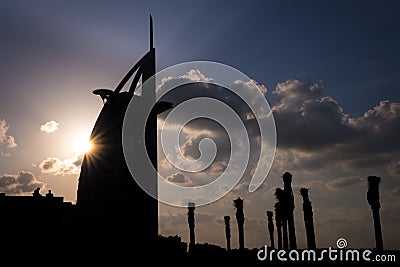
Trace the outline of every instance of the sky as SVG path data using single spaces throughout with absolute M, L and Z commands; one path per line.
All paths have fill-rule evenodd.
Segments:
M 374 247 L 371 212 L 366 199 L 366 176 L 373 175 L 381 176 L 381 214 L 385 248 L 399 249 L 400 158 L 398 137 L 400 133 L 400 91 L 398 87 L 400 76 L 400 34 L 400 4 L 394 1 L 232 1 L 228 3 L 209 1 L 190 2 L 186 1 L 143 1 L 0 1 L 0 7 L 0 176 L 0 190 L 9 194 L 31 194 L 38 185 L 44 194 L 48 189 L 72 202 L 76 200 L 77 183 L 84 146 L 103 104 L 100 98 L 91 93 L 96 88 L 115 88 L 130 67 L 148 51 L 148 35 L 149 13 L 154 17 L 154 39 L 157 71 L 178 63 L 194 60 L 207 60 L 227 64 L 243 72 L 265 89 L 276 121 L 278 146 L 275 161 L 264 185 L 254 193 L 247 193 L 246 180 L 225 197 L 210 205 L 196 209 L 196 241 L 224 245 L 223 215 L 234 217 L 233 199 L 240 195 L 245 201 L 246 246 L 253 247 L 267 243 L 265 210 L 273 210 L 275 188 L 282 185 L 281 176 L 286 170 L 292 173 L 296 201 L 295 218 L 299 247 L 306 246 L 299 187 L 308 187 L 313 205 L 318 246 L 333 246 L 339 237 L 345 237 L 352 247 Z M 166 235 L 180 235 L 184 242 L 188 240 L 186 210 L 160 204 L 160 233 Z M 200 124 L 188 127 L 183 140 L 187 155 L 196 157 L 196 146 L 206 133 L 198 130 Z M 195 180 L 161 164 L 163 172 L 178 183 Z M 232 247 L 237 246 L 236 225 L 232 219 Z M 219 169 L 212 167 L 206 175 L 215 175 Z M 209 132 L 217 134 L 219 130 L 210 126 Z M 222 155 L 219 162 L 223 165 L 225 159 Z

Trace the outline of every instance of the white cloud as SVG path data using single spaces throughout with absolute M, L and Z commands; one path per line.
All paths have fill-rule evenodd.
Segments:
M 25 171 L 21 171 L 16 174 L 3 174 L 0 178 L 0 191 L 5 193 L 14 195 L 19 194 L 28 194 L 33 192 L 38 187 L 43 189 L 45 186 L 45 184 L 36 178 L 33 173 Z
M 186 74 L 179 77 L 180 78 L 184 79 L 188 79 L 192 81 L 201 82 L 209 82 L 213 80 L 212 78 L 208 78 L 198 70 L 196 69 L 191 69 L 193 70 L 189 70 Z
M 52 133 L 59 129 L 58 128 L 60 124 L 57 122 L 53 120 L 46 122 L 40 126 L 40 130 L 43 132 L 50 133 Z
M 82 163 L 82 159 L 83 155 L 80 155 L 73 158 L 63 160 L 53 157 L 49 157 L 40 162 L 38 166 L 40 169 L 42 173 L 54 174 L 55 175 L 60 175 L 79 174 L 80 170 L 80 166 Z
M 185 74 L 178 77 L 172 77 L 172 76 L 161 78 L 161 83 L 157 86 L 157 90 L 161 89 L 167 85 L 169 86 L 166 88 L 173 88 L 176 86 L 171 86 L 178 82 L 201 82 L 208 83 L 213 81 L 213 79 L 207 77 L 197 69 L 191 69 Z
M 0 122 L 0 145 L 3 145 L 9 148 L 15 148 L 17 145 L 14 137 L 8 134 L 9 127 L 5 119 L 1 119 Z

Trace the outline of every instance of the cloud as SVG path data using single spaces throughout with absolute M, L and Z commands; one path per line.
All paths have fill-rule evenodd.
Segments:
M 231 144 L 240 149 L 244 149 L 244 140 L 237 138 L 237 133 L 241 128 L 234 116 L 223 116 L 218 122 L 204 118 L 198 118 L 201 111 L 197 110 L 191 106 L 186 106 L 184 112 L 179 112 L 175 114 L 172 120 L 168 117 L 169 123 L 164 125 L 162 124 L 165 119 L 170 113 L 170 111 L 159 115 L 159 122 L 167 136 L 176 136 L 172 133 L 177 130 L 177 125 L 188 117 L 197 118 L 188 122 L 179 134 L 179 145 L 175 146 L 175 151 L 164 151 L 168 155 L 173 158 L 173 162 L 178 162 L 184 166 L 190 163 L 190 167 L 201 166 L 205 167 L 204 171 L 195 173 L 185 174 L 191 181 L 193 185 L 202 185 L 216 179 L 226 168 L 232 156 Z M 255 167 L 254 160 L 260 155 L 260 131 L 258 125 L 250 108 L 238 95 L 218 85 L 199 82 L 177 87 L 174 86 L 183 82 L 192 82 L 196 80 L 206 81 L 208 78 L 196 70 L 179 77 L 169 77 L 163 80 L 159 89 L 161 91 L 165 88 L 175 88 L 163 96 L 162 100 L 174 103 L 175 108 L 187 100 L 199 97 L 213 98 L 221 101 L 228 105 L 240 118 L 249 134 L 250 150 L 250 158 L 255 157 L 248 165 L 248 169 L 245 176 L 248 177 L 248 172 Z M 245 95 L 249 100 L 249 105 L 256 109 L 256 112 L 262 113 L 260 103 L 265 102 L 266 87 L 252 80 L 246 82 L 237 80 L 233 82 L 232 89 Z M 216 148 L 216 156 L 212 164 L 208 165 L 202 163 L 208 162 L 209 157 L 203 157 L 205 162 L 200 161 L 200 143 L 207 138 L 212 139 Z M 165 176 L 171 175 L 177 171 L 166 161 L 160 158 L 161 162 L 160 172 Z M 215 148 L 208 142 L 202 144 L 201 148 L 205 155 L 210 155 L 209 151 Z M 183 157 L 176 157 L 181 153 L 177 153 L 178 149 L 182 153 Z M 207 106 L 208 111 L 213 110 L 213 106 Z M 223 127 L 228 127 L 232 132 L 228 135 L 227 129 Z M 229 170 L 239 172 L 234 166 Z M 241 154 L 236 150 L 235 155 Z M 262 93 L 255 94 L 255 90 Z M 185 162 L 182 158 L 189 159 Z M 160 151 L 163 151 L 160 145 Z
M 171 76 L 162 78 L 161 83 L 158 85 L 157 90 L 159 90 L 163 88 L 172 88 L 176 87 L 174 85 L 181 81 L 185 83 L 194 82 L 202 82 L 206 83 L 214 81 L 213 80 L 213 79 L 207 77 L 197 69 L 191 69 L 185 74 L 178 77 L 173 77 Z
M 159 217 L 160 225 L 164 225 L 167 224 L 175 226 L 182 226 L 180 225 L 186 226 L 187 224 L 187 214 L 185 213 L 180 212 L 173 214 L 169 213 L 165 214 L 160 214 Z M 203 223 L 213 221 L 215 220 L 215 216 L 213 214 L 195 211 L 195 219 L 196 223 Z
M 322 85 L 307 81 L 289 80 L 283 83 L 278 84 L 273 94 L 274 98 L 272 107 L 278 135 L 278 148 L 277 155 L 282 154 L 291 155 L 291 161 L 281 157 L 285 162 L 287 167 L 299 170 L 325 171 L 326 166 L 347 172 L 366 170 L 371 171 L 379 169 L 387 171 L 391 175 L 399 174 L 400 143 L 396 141 L 400 133 L 400 103 L 388 101 L 382 101 L 376 106 L 365 112 L 362 116 L 354 117 L 347 115 L 338 102 L 325 94 Z
M 40 130 L 41 132 L 52 133 L 59 129 L 58 128 L 60 124 L 57 122 L 53 120 L 46 122 L 40 126 Z
M 275 161 L 282 161 L 273 165 L 283 169 L 292 169 L 302 171 L 323 172 L 333 168 L 338 171 L 347 172 L 366 170 L 370 172 L 378 169 L 387 171 L 389 175 L 399 175 L 400 142 L 395 142 L 400 134 L 400 103 L 388 101 L 383 101 L 360 116 L 351 116 L 347 114 L 336 100 L 325 94 L 324 89 L 321 83 L 313 83 L 309 81 L 289 80 L 278 84 L 272 93 L 271 106 L 275 118 L 278 144 Z M 164 100 L 179 104 L 191 98 L 205 96 L 220 100 L 232 107 L 245 124 L 251 143 L 251 159 L 248 165 L 253 168 L 258 159 L 260 139 L 258 126 L 250 110 L 241 99 L 227 90 L 215 85 L 199 83 L 176 88 L 165 96 Z M 196 119 L 187 124 L 182 131 L 180 148 L 184 155 L 190 159 L 196 159 L 200 156 L 199 142 L 205 138 L 212 138 L 217 147 L 217 153 L 216 162 L 223 162 L 222 166 L 226 166 L 230 155 L 230 141 L 225 130 L 215 123 L 211 123 L 206 119 Z M 266 88 L 255 83 L 236 81 L 235 86 L 242 91 L 252 92 L 256 89 L 262 87 L 261 91 L 266 92 Z M 176 78 L 170 77 L 166 83 L 177 83 L 182 79 L 191 80 L 190 76 L 201 75 L 197 72 Z M 226 123 L 232 126 L 231 118 L 226 118 Z M 168 115 L 167 111 L 159 118 L 163 120 Z M 212 167 L 204 171 L 210 174 Z M 195 178 L 190 176 L 191 181 L 196 182 Z M 260 100 L 254 99 L 255 104 Z M 176 116 L 177 121 L 182 118 Z
M 36 179 L 33 173 L 25 171 L 21 171 L 16 174 L 3 174 L 0 178 L 0 191 L 5 193 L 14 195 L 31 193 L 38 187 L 43 189 L 46 185 L 44 183 Z
M 5 146 L 9 148 L 13 148 L 17 147 L 17 145 L 14 137 L 8 134 L 9 127 L 5 119 L 1 119 L 0 122 L 0 146 Z
M 246 227 L 251 227 L 248 240 L 256 245 L 264 244 L 265 240 L 259 238 L 265 233 L 265 209 L 273 210 L 274 197 L 273 192 L 275 187 L 282 186 L 281 174 L 289 170 L 294 176 L 293 186 L 297 205 L 295 218 L 302 218 L 301 199 L 298 190 L 302 185 L 311 189 L 311 197 L 313 204 L 318 242 L 321 246 L 328 246 L 330 241 L 337 239 L 336 233 L 344 233 L 358 242 L 355 246 L 366 246 L 373 245 L 373 239 L 365 238 L 365 230 L 369 225 L 366 218 L 370 218 L 368 206 L 364 209 L 366 184 L 366 177 L 372 173 L 376 173 L 385 178 L 385 187 L 390 189 L 388 194 L 382 195 L 382 202 L 386 208 L 389 196 L 400 197 L 400 190 L 397 180 L 389 176 L 400 175 L 400 143 L 396 141 L 400 135 L 400 104 L 392 101 L 381 101 L 361 115 L 348 115 L 339 102 L 326 94 L 322 84 L 309 81 L 289 80 L 277 85 L 269 102 L 271 106 L 276 123 L 278 146 L 274 163 L 265 184 L 254 195 L 248 192 L 248 178 L 252 172 L 245 172 L 244 178 L 233 191 L 214 204 L 196 209 L 208 214 L 215 214 L 221 221 L 224 214 L 229 214 L 234 219 L 233 199 L 239 196 L 246 200 Z M 191 185 L 203 184 L 224 171 L 229 159 L 230 149 L 229 140 L 224 129 L 205 120 L 196 120 L 189 122 L 179 135 L 179 148 L 186 158 L 193 160 L 200 157 L 199 142 L 205 138 L 211 138 L 217 146 L 217 156 L 212 165 L 201 173 L 183 175 L 191 180 Z M 254 117 L 238 98 L 225 89 L 217 86 L 198 83 L 185 88 L 177 88 L 164 99 L 179 104 L 191 98 L 204 96 L 218 99 L 232 107 L 244 123 L 249 134 L 252 150 L 249 165 L 251 171 L 258 159 L 255 147 L 259 146 L 259 130 Z M 187 217 L 178 213 L 160 217 L 160 228 L 162 233 L 187 234 Z M 213 235 L 220 233 L 220 225 L 199 223 L 196 216 L 197 229 L 208 227 L 207 231 Z M 161 171 L 172 175 L 178 172 L 162 159 Z M 246 82 L 237 82 L 235 86 L 250 92 L 256 87 L 246 89 Z M 302 219 L 295 219 L 301 236 Z M 396 229 L 398 220 L 392 225 L 385 224 L 387 228 Z M 299 237 L 299 246 L 306 246 L 306 241 Z M 388 216 L 389 212 L 382 209 L 382 216 Z M 328 223 L 331 231 L 323 230 Z M 162 121 L 169 112 L 160 115 Z M 171 78 L 168 82 L 176 82 L 177 78 Z M 222 236 L 218 244 L 225 244 Z M 259 232 L 263 234 L 256 236 L 251 236 Z
M 307 150 L 316 150 L 339 143 L 348 142 L 355 138 L 357 131 L 350 126 L 348 122 L 348 116 L 344 113 L 342 108 L 335 100 L 328 96 L 323 96 L 323 90 L 321 85 L 313 84 L 309 81 L 304 83 L 297 80 L 290 80 L 284 83 L 278 84 L 274 93 L 277 97 L 273 107 L 272 107 L 277 129 L 279 145 L 284 148 Z
M 5 153 L 1 151 L 0 152 L 0 156 L 5 157 L 10 157 L 11 155 L 11 153 L 10 152 L 6 153 Z
M 395 188 L 390 192 L 391 195 L 396 197 L 399 198 L 400 198 L 400 186 L 399 186 Z
M 192 69 L 188 71 L 187 74 L 183 75 L 178 78 L 182 79 L 186 79 L 197 82 L 210 82 L 214 80 L 212 78 L 208 78 L 197 69 Z
M 396 176 L 400 176 L 400 161 L 396 161 L 398 162 L 394 162 L 390 165 L 389 165 L 388 169 L 389 173 Z
M 329 181 L 326 183 L 326 187 L 329 189 L 340 189 L 345 188 L 362 183 L 364 181 L 361 177 L 355 176 L 350 176 L 348 177 L 340 177 L 333 180 Z
M 38 165 L 42 173 L 52 174 L 56 175 L 60 175 L 79 174 L 80 170 L 80 168 L 79 168 L 82 163 L 83 157 L 83 155 L 81 155 L 76 157 L 68 159 L 63 160 L 53 157 L 49 157 L 40 162 Z
M 183 174 L 181 173 L 176 173 L 171 175 L 166 178 L 167 180 L 173 183 L 182 184 L 187 184 L 191 182 L 190 179 Z
M 276 102 L 274 105 L 275 109 L 282 109 L 296 107 L 300 106 L 304 101 L 314 99 L 320 99 L 323 95 L 323 86 L 319 84 L 315 84 L 310 81 L 302 82 L 298 80 L 292 79 L 278 84 L 273 92 L 276 97 Z

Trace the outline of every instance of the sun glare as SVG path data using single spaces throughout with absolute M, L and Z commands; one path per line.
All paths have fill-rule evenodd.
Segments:
M 82 135 L 75 139 L 74 149 L 76 154 L 82 154 L 86 153 L 90 151 L 92 147 L 92 144 L 90 140 L 86 136 Z

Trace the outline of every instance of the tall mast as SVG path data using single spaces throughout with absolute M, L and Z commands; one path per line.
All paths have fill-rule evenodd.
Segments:
M 153 47 L 154 49 L 153 42 L 153 20 L 151 14 L 150 17 L 150 51 Z

